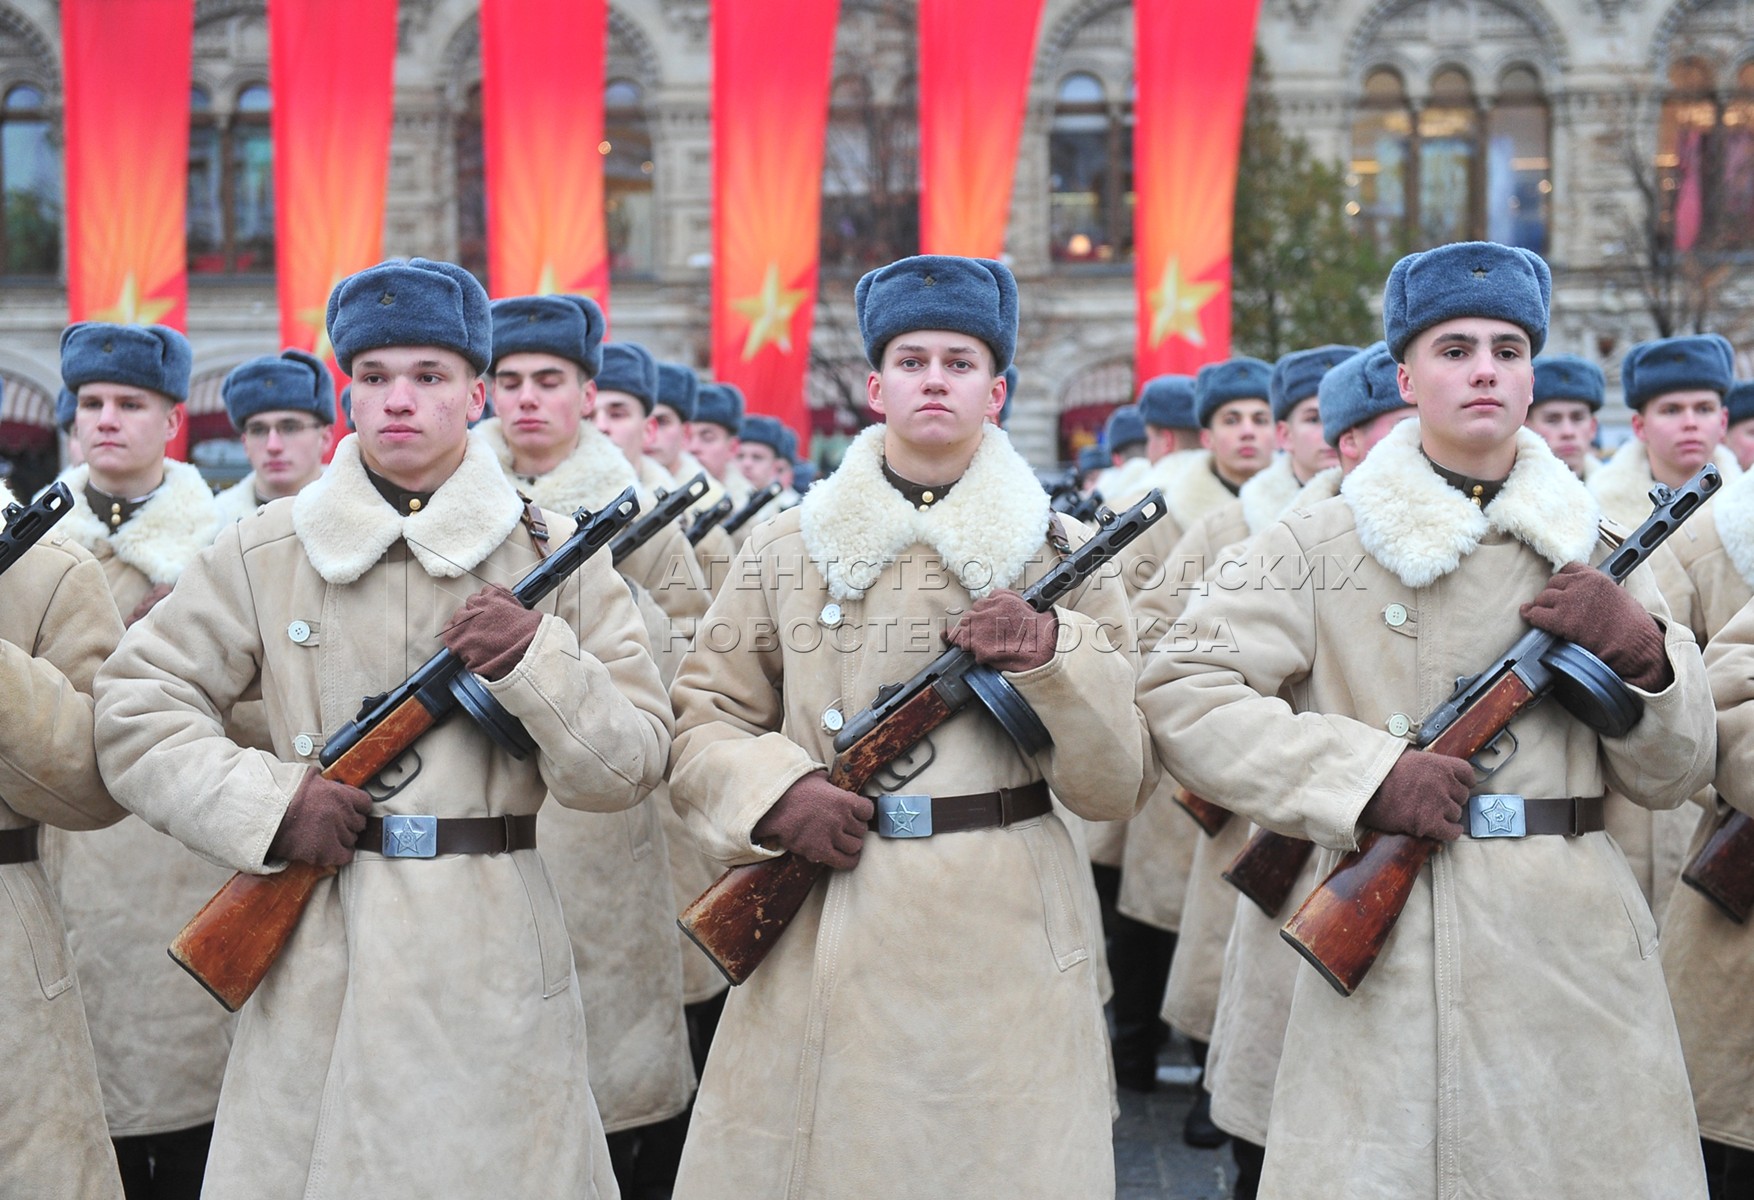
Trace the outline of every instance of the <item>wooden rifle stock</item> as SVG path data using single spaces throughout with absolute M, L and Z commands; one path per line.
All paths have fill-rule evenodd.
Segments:
M 1719 823 L 1683 873 L 1682 880 L 1701 893 L 1732 921 L 1743 925 L 1754 908 L 1754 850 L 1754 820 L 1741 811 L 1732 809 Z
M 1295 883 L 1314 849 L 1314 844 L 1306 840 L 1282 834 L 1263 828 L 1255 831 L 1250 840 L 1221 876 L 1256 905 L 1268 918 L 1276 918 L 1283 908 Z
M 1216 837 L 1232 817 L 1231 811 L 1194 794 L 1184 787 L 1178 787 L 1174 794 L 1175 803 L 1193 819 L 1207 836 Z
M 827 867 L 787 852 L 778 858 L 730 868 L 682 912 L 677 924 L 734 984 L 741 984 L 753 973 L 797 914 Z M 882 723 L 838 757 L 827 775 L 831 784 L 856 793 L 876 773 L 953 714 L 936 691 L 929 688 L 916 695 L 890 720 Z
M 236 1012 L 255 990 L 286 945 L 319 881 L 336 873 L 338 868 L 294 861 L 279 873 L 264 876 L 239 871 L 215 894 L 173 940 L 168 954 L 229 1011 Z M 435 722 L 419 699 L 410 698 L 323 773 L 323 777 L 362 789 Z
M 1284 926 L 1282 936 L 1343 995 L 1350 996 L 1374 964 L 1407 901 L 1420 870 L 1440 844 L 1432 840 L 1368 831 Z M 1495 685 L 1425 749 L 1455 758 L 1470 759 L 1487 748 L 1513 719 L 1539 699 L 1514 671 L 1506 671 Z

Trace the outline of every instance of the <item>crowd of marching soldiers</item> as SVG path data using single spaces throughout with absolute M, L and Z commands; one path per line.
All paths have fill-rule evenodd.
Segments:
M 61 338 L 67 510 L 27 553 L 0 560 L 0 885 L 10 1052 L 0 1194 L 107 1198 L 547 1195 L 653 1197 L 1113 1196 L 1113 1089 L 1152 1091 L 1172 1028 L 1204 1069 L 1184 1140 L 1235 1154 L 1238 1196 L 1754 1195 L 1754 1027 L 1734 999 L 1750 971 L 1743 925 L 1681 879 L 1685 865 L 1749 794 L 1754 663 L 1754 383 L 1735 382 L 1730 343 L 1708 334 L 1638 344 L 1620 365 L 1633 434 L 1606 462 L 1595 454 L 1605 375 L 1581 357 L 1545 354 L 1551 277 L 1527 251 L 1471 242 L 1408 257 L 1387 281 L 1384 342 L 1230 360 L 1146 382 L 1077 466 L 1086 501 L 1026 465 L 1002 431 L 1016 392 L 1017 284 L 1001 263 L 930 255 L 872 271 L 856 292 L 875 425 L 822 480 L 783 422 L 746 412 L 739 390 L 605 336 L 604 313 L 582 296 L 499 299 L 451 263 L 387 262 L 337 284 L 326 325 L 349 388 L 298 349 L 242 363 L 222 388 L 252 472 L 220 494 L 165 452 L 185 418 L 191 347 L 170 328 L 76 323 Z M 1422 718 L 1532 626 L 1580 647 L 1633 717 L 1608 730 L 1550 700 L 1515 720 L 1491 757 L 1437 753 Z M 1286 946 L 1279 927 L 1347 851 L 1392 834 L 1441 843 L 1365 981 L 1342 990 Z M 271 877 L 292 863 L 322 870 L 312 901 L 254 997 L 231 1013 L 164 952 L 234 872 Z M 367 698 L 393 691 L 438 650 L 456 655 L 513 739 L 455 715 L 362 789 L 325 772 L 324 745 Z M 789 856 L 831 869 L 759 972 L 736 989 L 675 920 L 725 869 Z M 833 772 L 843 727 L 949 648 L 964 650 L 1014 708 L 956 712 L 861 787 Z M 545 599 L 510 590 L 574 530 L 632 488 L 642 508 L 692 486 L 699 498 L 636 548 L 590 558 Z M 1715 463 L 1722 489 L 1620 584 L 1597 569 L 1662 496 Z M 1238 893 L 1231 867 L 1264 830 L 1302 844 L 1277 906 Z M 1131 542 L 1045 602 L 1034 590 L 1126 510 L 1147 514 Z

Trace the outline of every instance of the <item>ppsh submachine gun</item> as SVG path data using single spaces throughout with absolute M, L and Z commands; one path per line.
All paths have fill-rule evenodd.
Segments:
M 726 533 L 733 536 L 763 508 L 783 492 L 783 486 L 776 481 L 754 492 L 742 508 L 723 521 L 723 527 Z
M 53 526 L 72 511 L 74 504 L 71 492 L 64 483 L 55 482 L 30 504 L 11 503 L 3 510 L 4 528 L 0 530 L 0 574 L 9 569 L 46 535 Z
M 703 471 L 672 491 L 658 491 L 652 510 L 640 517 L 615 538 L 610 547 L 613 565 L 618 566 L 665 528 L 675 523 L 696 503 L 704 496 L 708 488 L 706 476 Z

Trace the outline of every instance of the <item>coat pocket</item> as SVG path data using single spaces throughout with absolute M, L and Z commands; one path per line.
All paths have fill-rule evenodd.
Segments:
M 1656 952 L 1658 945 L 1658 929 L 1655 919 L 1632 871 L 1619 847 L 1607 836 L 1585 835 L 1590 837 L 1603 857 L 1608 860 L 1608 869 L 1619 892 L 1621 900 L 1635 937 L 1641 959 L 1648 959 Z
M 573 975 L 572 947 L 564 922 L 557 893 L 539 853 L 519 851 L 510 855 L 522 879 L 530 905 L 539 954 L 544 1000 L 567 989 Z
M 55 913 L 44 876 L 39 868 L 29 863 L 14 867 L 0 868 L 0 882 L 10 899 L 31 950 L 38 981 L 46 999 L 53 999 L 72 986 L 73 976 L 70 954 L 62 925 Z
M 1012 827 L 1012 833 L 1023 838 L 1031 856 L 1042 898 L 1046 933 L 1058 970 L 1065 971 L 1089 958 L 1084 922 L 1080 919 L 1071 872 L 1075 851 L 1064 825 L 1056 818 L 1045 816 Z

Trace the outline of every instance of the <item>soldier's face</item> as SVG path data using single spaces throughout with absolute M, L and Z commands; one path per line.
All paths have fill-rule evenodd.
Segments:
M 678 468 L 687 435 L 687 427 L 676 410 L 661 404 L 655 408 L 647 428 L 645 452 L 666 469 L 673 472 Z
M 1575 472 L 1581 474 L 1585 458 L 1597 432 L 1597 420 L 1588 403 L 1584 401 L 1553 399 L 1531 407 L 1527 419 L 1528 426 L 1543 438 L 1555 455 Z
M 885 416 L 889 436 L 923 447 L 941 448 L 979 441 L 984 423 L 996 420 L 1003 403 L 1003 377 L 994 373 L 991 349 L 977 338 L 954 331 L 912 331 L 897 336 L 884 350 L 881 367 L 868 377 L 868 401 L 873 410 Z
M 722 426 L 709 422 L 698 422 L 689 424 L 688 441 L 690 452 L 715 479 L 723 480 L 727 468 L 739 444 L 738 440 Z
M 1276 433 L 1279 447 L 1289 455 L 1297 478 L 1304 482 L 1338 462 L 1338 454 L 1325 440 L 1317 398 L 1312 396 L 1300 401 L 1290 409 L 1285 420 L 1278 423 Z
M 1221 475 L 1235 483 L 1245 481 L 1264 468 L 1271 459 L 1274 427 L 1270 404 L 1265 399 L 1248 398 L 1230 401 L 1220 406 L 1201 435 L 1202 445 L 1211 452 L 1214 463 Z
M 1631 418 L 1634 434 L 1645 442 L 1651 462 L 1660 475 L 1690 476 L 1711 459 L 1727 428 L 1727 411 L 1718 392 L 1698 389 L 1666 393 L 1650 400 Z
M 159 393 L 130 385 L 94 382 L 79 387 L 73 432 L 82 449 L 86 461 L 98 478 L 133 476 L 163 461 L 166 444 L 182 425 L 183 406 Z
M 574 362 L 543 353 L 517 353 L 504 356 L 493 366 L 493 391 L 495 407 L 505 439 L 516 457 L 545 458 L 570 452 L 577 443 L 580 422 L 593 411 L 595 385 Z
M 265 498 L 292 496 L 320 474 L 323 452 L 328 446 L 331 426 L 317 421 L 308 411 L 274 410 L 254 414 L 245 421 L 242 432 L 245 451 L 256 478 L 256 491 Z
M 609 391 L 599 392 L 594 414 L 595 425 L 602 433 L 621 450 L 631 463 L 637 465 L 643 456 L 648 420 L 642 403 L 631 394 Z
M 1428 448 L 1451 448 L 1471 455 L 1488 451 L 1510 442 L 1525 419 L 1533 397 L 1533 366 L 1529 337 L 1523 329 L 1503 320 L 1469 317 L 1442 322 L 1417 336 L 1408 346 L 1397 374 L 1403 399 L 1416 407 Z
M 1745 472 L 1754 462 L 1754 419 L 1737 422 L 1729 427 L 1723 442 L 1736 456 L 1739 464 Z
M 754 442 L 740 442 L 737 454 L 739 469 L 751 485 L 758 489 L 766 486 L 776 478 L 777 456 L 771 448 L 763 444 Z
M 468 424 L 482 415 L 486 396 L 485 382 L 458 353 L 437 347 L 385 347 L 364 352 L 354 359 L 351 399 L 361 452 L 367 466 L 407 491 L 435 490 L 460 464 L 466 451 Z

